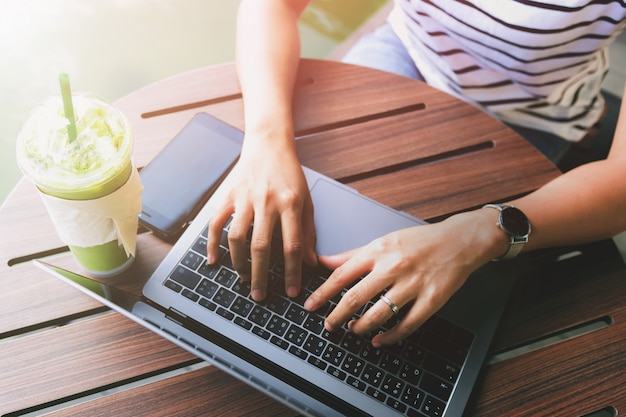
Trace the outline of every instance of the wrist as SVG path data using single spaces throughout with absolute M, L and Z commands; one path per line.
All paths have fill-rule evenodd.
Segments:
M 244 110 L 245 118 L 244 122 L 246 135 L 255 136 L 253 137 L 263 139 L 282 138 L 293 140 L 294 136 L 293 116 L 290 109 L 279 110 L 277 106 L 273 106 L 271 112 L 264 111 L 252 110 L 247 108 Z
M 482 207 L 492 212 L 494 211 L 498 213 L 498 219 L 495 225 L 507 238 L 508 244 L 507 250 L 501 255 L 493 259 L 496 260 L 502 260 L 511 259 L 517 256 L 522 250 L 525 244 L 529 241 L 529 237 L 531 230 L 531 225 L 526 215 L 519 209 L 514 206 L 502 204 L 488 204 Z
M 279 125 L 276 121 L 276 126 L 258 127 L 251 129 L 246 128 L 242 150 L 242 153 L 251 152 L 255 154 L 261 154 L 274 153 L 283 154 L 292 151 L 295 153 L 295 142 L 294 133 L 290 125 Z
M 495 210 L 485 210 L 479 209 L 471 211 L 460 213 L 448 218 L 447 222 L 452 222 L 449 224 L 457 237 L 461 232 L 461 237 L 464 241 L 464 245 L 468 250 L 468 261 L 475 269 L 506 253 L 509 243 L 507 235 L 501 230 L 495 226 L 498 220 L 498 212 Z

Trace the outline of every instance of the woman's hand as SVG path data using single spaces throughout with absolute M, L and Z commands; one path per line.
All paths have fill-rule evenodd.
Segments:
M 233 265 L 242 278 L 251 280 L 252 299 L 259 301 L 265 298 L 267 289 L 267 277 L 272 236 L 275 226 L 281 226 L 285 259 L 285 278 L 286 294 L 296 296 L 300 289 L 302 261 L 315 265 L 315 237 L 312 202 L 304 174 L 296 154 L 293 121 L 293 91 L 300 58 L 300 43 L 298 20 L 310 0 L 241 0 L 237 16 L 236 49 L 237 73 L 243 99 L 243 110 L 246 134 L 240 160 L 227 179 L 228 194 L 210 221 L 207 248 L 209 262 L 217 262 L 222 228 L 232 213 L 233 217 L 229 230 L 228 237 Z M 248 255 L 247 240 L 250 224 L 254 224 Z
M 243 280 L 251 280 L 251 295 L 254 300 L 259 301 L 265 298 L 267 290 L 267 279 L 273 233 L 276 225 L 281 226 L 285 267 L 285 291 L 291 297 L 297 296 L 300 289 L 302 260 L 314 266 L 317 261 L 315 253 L 315 231 L 313 217 L 313 206 L 306 179 L 295 153 L 294 145 L 277 149 L 271 149 L 271 141 L 261 141 L 256 138 L 246 138 L 241 157 L 224 185 L 228 188 L 225 198 L 210 221 L 207 245 L 209 263 L 216 263 L 223 228 L 231 215 L 234 217 L 229 227 L 228 240 L 233 265 Z M 248 235 L 252 223 L 252 235 Z
M 400 309 L 406 305 L 408 310 L 402 320 L 389 331 L 375 335 L 371 342 L 375 347 L 392 344 L 410 335 L 444 304 L 463 284 L 471 273 L 481 265 L 505 251 L 506 237 L 496 226 L 497 211 L 478 210 L 452 217 L 440 223 L 414 227 L 394 232 L 375 240 L 366 246 L 337 255 L 320 257 L 320 262 L 334 271 L 324 284 L 319 287 L 307 300 L 305 306 L 309 311 L 314 311 L 361 276 L 367 274 L 363 279 L 346 292 L 335 308 L 328 316 L 325 323 L 327 330 L 337 329 L 370 300 L 386 290 L 385 296 Z M 348 328 L 358 334 L 366 334 L 379 328 L 394 315 L 390 305 L 380 299 L 359 318 L 348 322 Z

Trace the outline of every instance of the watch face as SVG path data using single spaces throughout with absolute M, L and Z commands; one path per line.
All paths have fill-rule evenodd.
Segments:
M 506 207 L 501 211 L 500 218 L 500 222 L 503 228 L 515 237 L 523 237 L 529 234 L 530 230 L 530 225 L 527 217 L 522 211 L 514 207 Z

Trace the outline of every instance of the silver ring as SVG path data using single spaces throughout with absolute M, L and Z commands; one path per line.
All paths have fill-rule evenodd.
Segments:
M 400 311 L 399 310 L 398 306 L 394 303 L 387 297 L 383 294 L 380 297 L 380 299 L 384 301 L 391 309 L 394 314 L 396 314 Z

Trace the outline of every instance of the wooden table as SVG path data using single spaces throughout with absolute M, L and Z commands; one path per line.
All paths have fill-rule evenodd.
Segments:
M 293 415 L 295 413 L 212 366 L 204 366 L 193 356 L 38 270 L 29 260 L 44 257 L 61 266 L 77 269 L 73 259 L 60 241 L 32 184 L 22 179 L 0 210 L 0 356 L 0 414 L 12 416 L 60 405 L 66 408 L 51 410 L 52 416 Z M 469 105 L 418 82 L 390 74 L 328 61 L 303 60 L 299 72 L 295 112 L 299 156 L 303 164 L 344 182 L 386 204 L 434 222 L 453 213 L 528 193 L 560 174 L 551 163 L 510 130 Z M 575 279 L 560 275 L 558 268 L 537 258 L 538 267 L 521 281 L 493 348 L 499 352 L 596 319 L 613 323 L 597 331 L 486 366 L 483 382 L 472 405 L 472 415 L 580 415 L 609 406 L 626 411 L 626 395 L 624 379 L 626 319 L 626 272 L 603 245 L 591 255 L 600 257 L 595 266 Z M 205 111 L 243 129 L 241 96 L 233 63 L 191 71 L 145 87 L 116 102 L 130 119 L 136 136 L 135 162 L 143 167 L 196 112 Z M 171 246 L 142 230 L 138 240 L 138 258 L 128 272 L 111 282 L 137 292 Z M 585 270 L 580 255 L 571 270 Z

